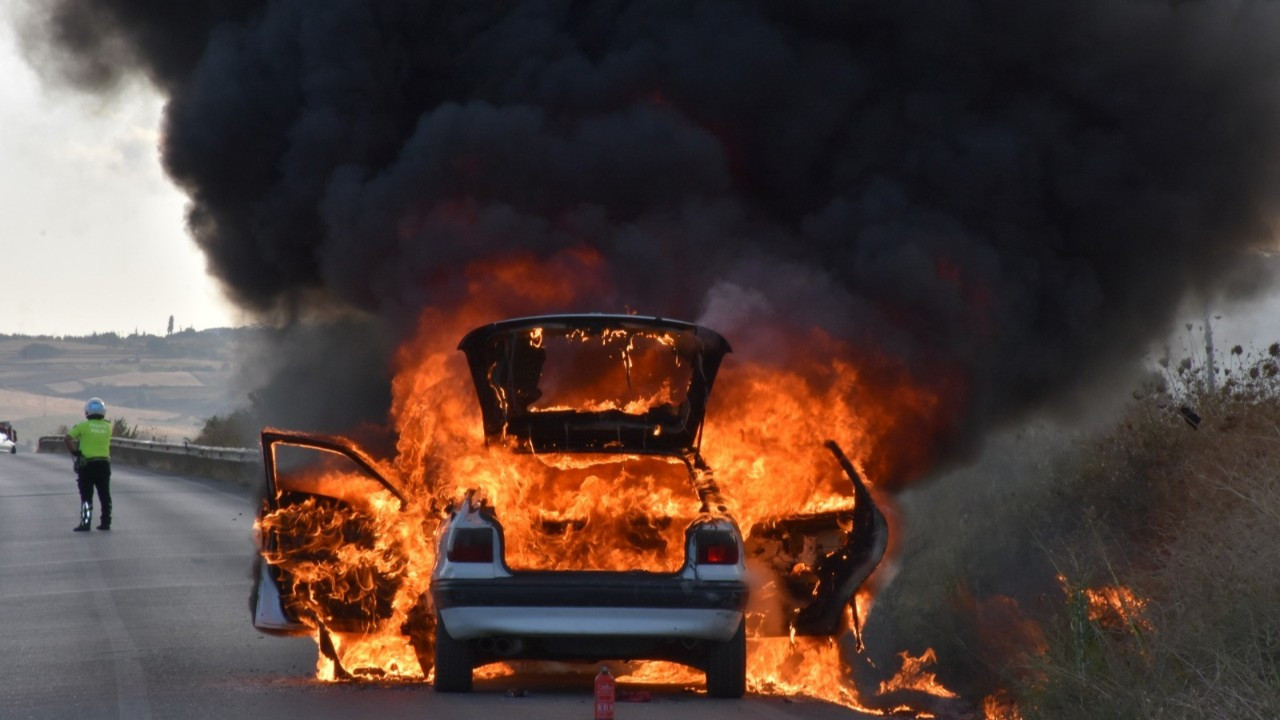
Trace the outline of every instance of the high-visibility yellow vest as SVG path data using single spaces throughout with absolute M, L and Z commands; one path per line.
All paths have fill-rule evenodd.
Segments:
M 87 459 L 109 458 L 110 441 L 112 434 L 112 423 L 104 419 L 88 419 L 75 425 L 68 431 L 68 435 L 78 440 L 80 453 Z

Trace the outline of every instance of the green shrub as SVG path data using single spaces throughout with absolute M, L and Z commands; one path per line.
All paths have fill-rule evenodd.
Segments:
M 233 412 L 225 417 L 215 415 L 208 418 L 197 437 L 193 440 L 194 444 L 215 447 L 251 447 L 256 445 L 258 423 L 250 411 L 241 409 Z
M 140 435 L 138 425 L 130 425 L 124 418 L 117 418 L 112 421 L 112 438 L 139 439 Z

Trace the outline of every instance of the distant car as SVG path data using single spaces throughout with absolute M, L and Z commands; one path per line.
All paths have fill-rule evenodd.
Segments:
M 16 431 L 8 421 L 0 421 L 0 452 L 6 451 L 12 454 L 16 454 L 17 450 L 16 442 L 17 440 L 17 435 Z
M 261 434 L 268 488 L 259 518 L 263 559 L 251 604 L 255 627 L 268 632 L 299 633 L 321 629 L 321 651 L 337 659 L 327 635 L 384 631 L 412 565 L 406 559 L 415 538 L 431 535 L 435 554 L 428 584 L 398 631 L 411 641 L 424 671 L 434 666 L 434 687 L 443 692 L 469 692 L 475 668 L 494 662 L 516 660 L 668 660 L 701 669 L 710 697 L 740 698 L 745 691 L 750 580 L 747 557 L 765 544 L 789 558 L 773 579 L 783 595 L 783 617 L 760 627 L 775 634 L 834 635 L 842 629 L 845 609 L 884 551 L 885 524 L 853 469 L 833 445 L 860 498 L 854 510 L 793 516 L 782 510 L 745 540 L 698 448 L 710 390 L 730 344 L 705 327 L 661 318 L 616 315 L 555 315 L 509 320 L 477 328 L 461 340 L 479 400 L 486 445 L 500 477 L 454 478 L 462 491 L 418 528 L 407 508 L 417 501 L 377 470 L 378 465 L 347 439 L 270 429 Z M 540 483 L 559 506 L 494 505 L 490 498 L 503 496 L 503 482 Z M 398 500 L 404 527 L 388 528 L 361 507 L 372 492 Z M 344 458 L 356 471 L 338 475 L 293 459 L 301 449 Z M 641 510 L 614 511 L 607 502 L 611 496 L 642 492 Z M 336 575 L 322 571 L 338 556 L 360 551 L 365 557 Z M 592 528 L 605 530 L 585 545 L 574 541 Z M 402 532 L 404 540 L 386 543 L 383 536 Z M 514 530 L 523 540 L 508 547 Z

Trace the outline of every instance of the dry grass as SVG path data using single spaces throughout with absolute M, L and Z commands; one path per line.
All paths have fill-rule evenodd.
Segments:
M 1094 538 L 1083 561 L 1072 547 L 1050 549 L 1052 555 L 1077 561 L 1067 572 L 1085 584 L 1111 579 L 1150 601 L 1144 613 L 1151 628 L 1108 629 L 1080 614 L 1079 602 L 1068 596 L 1060 613 L 1050 618 L 1047 653 L 1027 658 L 1031 681 L 1019 683 L 1027 718 L 1274 718 L 1280 715 L 1280 525 L 1280 410 L 1274 398 L 1220 395 L 1191 397 L 1203 419 L 1198 430 L 1187 431 L 1155 401 L 1134 409 L 1114 436 L 1095 445 L 1095 474 L 1081 478 L 1087 486 L 1099 481 L 1113 483 L 1109 496 L 1125 493 L 1130 507 L 1146 506 L 1126 517 L 1111 517 L 1093 531 L 1110 533 L 1110 538 Z M 1125 555 L 1123 563 L 1107 562 L 1121 550 Z
M 1011 691 L 1025 718 L 1280 718 L 1280 388 L 1280 374 L 1273 369 L 1280 347 L 1238 364 L 1227 385 L 1210 392 L 1191 364 L 1178 366 L 1134 402 L 1114 425 L 1086 437 L 1049 432 L 1025 433 L 994 442 L 982 463 L 904 500 L 910 527 L 898 579 L 882 600 L 868 638 L 891 646 L 914 640 L 937 647 L 945 681 L 975 701 L 999 689 Z M 1085 588 L 1125 586 L 1148 604 L 1128 620 L 1090 617 Z M 1178 411 L 1186 406 L 1201 418 L 1196 428 Z

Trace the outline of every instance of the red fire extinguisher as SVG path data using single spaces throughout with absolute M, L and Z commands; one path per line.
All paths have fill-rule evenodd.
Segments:
M 594 680 L 594 695 L 595 701 L 594 720 L 614 720 L 614 709 L 616 693 L 616 683 L 607 666 L 603 666 Z

